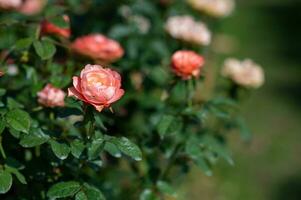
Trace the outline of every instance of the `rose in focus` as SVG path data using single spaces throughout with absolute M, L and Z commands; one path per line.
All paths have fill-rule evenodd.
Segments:
M 52 86 L 51 84 L 48 84 L 37 94 L 38 98 L 38 102 L 42 105 L 46 107 L 63 107 L 64 105 L 64 99 L 66 95 L 65 92 L 58 88 Z
M 181 50 L 174 53 L 171 60 L 171 66 L 176 75 L 180 76 L 183 80 L 189 79 L 194 76 L 194 77 L 198 77 L 200 74 L 201 68 L 203 67 L 204 63 L 204 58 L 200 55 L 194 52 L 194 51 L 185 50 Z
M 246 59 L 242 61 L 237 60 L 237 59 L 230 58 L 225 61 L 222 71 L 222 75 L 225 77 L 229 78 L 234 82 L 239 85 L 249 88 L 258 88 L 264 84 L 264 72 L 262 68 L 251 60 L 250 59 Z
M 76 39 L 73 43 L 71 47 L 73 51 L 79 54 L 90 58 L 99 61 L 106 63 L 110 63 L 115 61 L 119 59 L 123 56 L 124 52 L 123 48 L 121 46 L 118 42 L 108 38 L 103 35 L 99 34 L 89 34 L 91 35 L 84 36 Z
M 50 34 L 60 36 L 65 38 L 69 38 L 71 33 L 71 32 L 70 28 L 62 28 L 57 26 L 46 20 L 44 20 L 41 24 L 41 33 L 45 35 Z M 64 15 L 63 18 L 65 21 L 65 22 L 69 23 L 70 19 L 69 18 L 67 15 Z
M 103 68 L 102 66 L 98 65 L 86 65 L 84 69 L 81 71 L 80 76 L 73 76 L 73 87 L 68 88 L 68 95 L 76 97 L 78 99 L 94 106 L 97 111 L 101 112 L 103 108 L 108 107 L 114 102 L 120 99 L 124 95 L 124 91 L 121 87 L 121 76 L 117 72 L 107 68 Z

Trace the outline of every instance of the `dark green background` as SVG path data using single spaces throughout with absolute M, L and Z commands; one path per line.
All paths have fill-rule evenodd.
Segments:
M 185 199 L 220 200 L 263 200 L 267 199 L 276 200 L 285 199 L 294 200 L 301 199 L 301 105 L 300 101 L 301 93 L 301 1 L 295 0 L 240 0 L 234 14 L 222 22 L 222 31 L 228 35 L 233 36 L 237 44 L 235 50 L 228 55 L 240 58 L 250 57 L 263 66 L 266 73 L 266 83 L 264 87 L 253 93 L 251 97 L 244 105 L 244 114 L 253 133 L 253 141 L 247 145 L 241 142 L 238 134 L 229 135 L 235 163 L 234 167 L 222 163 L 215 168 L 213 177 L 205 177 L 200 170 L 195 169 L 190 176 L 182 186 L 182 193 Z

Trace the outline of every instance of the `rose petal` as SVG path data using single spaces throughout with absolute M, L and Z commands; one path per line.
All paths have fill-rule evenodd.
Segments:
M 68 94 L 69 98 L 71 96 L 77 97 L 76 98 L 85 102 L 88 102 L 83 95 L 78 92 L 74 87 L 70 87 L 69 89 L 68 87 Z

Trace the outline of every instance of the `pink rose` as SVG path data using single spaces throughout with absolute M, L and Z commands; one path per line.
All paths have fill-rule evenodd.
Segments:
M 51 84 L 47 84 L 44 88 L 44 89 L 39 92 L 38 93 L 38 102 L 44 106 L 47 107 L 54 107 L 58 106 L 59 107 L 63 107 L 64 105 L 64 99 L 66 95 L 61 89 L 53 87 Z
M 34 15 L 40 13 L 43 9 L 47 1 L 48 0 L 24 0 L 22 4 L 18 9 L 18 11 L 26 15 Z
M 68 88 L 68 96 L 75 96 L 76 98 L 94 106 L 97 111 L 101 112 L 103 108 L 108 107 L 114 102 L 120 99 L 123 95 L 124 91 L 121 87 L 121 77 L 117 72 L 107 68 L 106 69 L 99 65 L 86 65 L 84 69 L 81 72 L 79 77 L 75 76 L 73 78 L 73 87 Z
M 200 71 L 204 64 L 204 58 L 198 54 L 193 51 L 183 50 L 181 50 L 174 53 L 171 60 L 171 66 L 176 75 L 180 76 L 183 80 L 189 79 L 193 76 L 198 77 L 200 73 Z
M 4 72 L 2 71 L 0 71 L 0 77 L 4 75 Z
M 124 52 L 123 48 L 121 47 L 119 43 L 100 34 L 92 34 L 78 38 L 73 42 L 72 47 L 73 51 L 84 56 L 107 63 L 109 63 L 113 62 L 117 60 L 123 56 Z
M 53 24 L 46 20 L 44 20 L 41 24 L 41 33 L 44 34 L 51 34 L 59 36 L 66 38 L 69 38 L 71 33 L 71 32 L 70 28 L 61 28 Z M 63 16 L 63 17 L 66 22 L 69 22 L 70 20 L 68 16 L 66 15 Z

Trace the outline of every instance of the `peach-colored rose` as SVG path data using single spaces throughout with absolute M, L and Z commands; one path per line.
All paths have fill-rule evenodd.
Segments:
M 4 75 L 4 72 L 2 71 L 0 71 L 0 77 Z
M 2 9 L 6 9 L 4 10 L 9 9 L 15 9 L 19 7 L 22 3 L 22 0 L 0 0 L 0 8 Z
M 119 43 L 100 34 L 92 34 L 78 38 L 73 42 L 72 47 L 73 51 L 77 53 L 91 58 L 97 60 L 107 63 L 110 63 L 117 60 L 122 57 L 124 53 L 123 49 Z
M 97 111 L 101 112 L 103 108 L 108 107 L 114 102 L 120 99 L 123 95 L 124 91 L 121 87 L 121 77 L 117 72 L 107 68 L 106 69 L 99 65 L 86 65 L 84 69 L 81 72 L 79 77 L 75 76 L 73 78 L 73 87 L 68 88 L 68 96 L 75 96 L 76 98 L 94 106 Z
M 69 38 L 71 33 L 71 32 L 70 28 L 61 28 L 53 24 L 46 20 L 44 20 L 41 24 L 41 33 L 44 34 L 51 34 L 59 36 L 66 38 Z M 69 22 L 70 20 L 68 16 L 66 15 L 63 16 L 63 17 L 66 22 Z
M 34 15 L 40 13 L 43 9 L 47 1 L 48 0 L 24 0 L 22 4 L 18 9 L 18 11 L 26 15 Z
M 63 107 L 64 105 L 64 99 L 66 95 L 65 92 L 58 88 L 53 87 L 51 84 L 47 84 L 37 95 L 38 95 L 38 102 L 44 106 L 47 107 Z
M 200 73 L 200 71 L 204 64 L 204 58 L 200 55 L 194 52 L 194 51 L 185 50 L 181 50 L 174 53 L 171 60 L 171 66 L 174 72 L 184 80 L 189 79 L 193 76 L 198 77 Z

